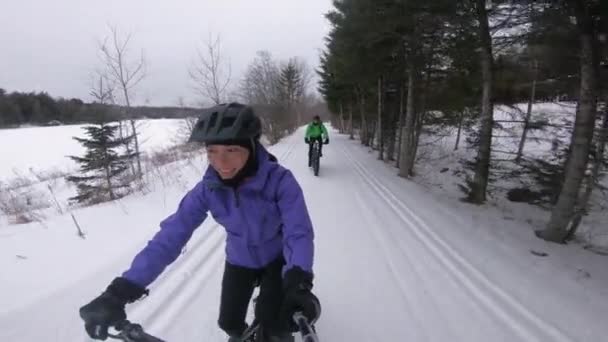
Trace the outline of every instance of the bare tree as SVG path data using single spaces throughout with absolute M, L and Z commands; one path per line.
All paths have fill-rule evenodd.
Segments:
M 278 64 L 267 51 L 258 51 L 256 57 L 249 65 L 240 85 L 240 97 L 246 102 L 255 107 L 262 118 L 265 133 L 271 140 L 275 142 L 296 127 L 297 121 L 296 116 L 308 111 L 314 103 L 313 98 L 308 90 L 308 85 L 311 79 L 310 72 L 305 64 L 292 57 L 282 73 Z
M 231 67 L 230 62 L 226 60 L 221 51 L 221 40 L 219 34 L 214 38 L 212 33 L 209 34 L 208 40 L 204 42 L 203 50 L 197 49 L 197 58 L 189 70 L 189 75 L 194 84 L 195 90 L 206 100 L 210 101 L 214 104 L 219 104 L 226 101 L 228 90 L 231 80 Z
M 102 72 L 98 71 L 92 77 L 90 90 L 89 94 L 100 104 L 112 104 L 114 101 L 114 93 L 116 86 L 108 79 L 107 75 Z
M 131 34 L 127 34 L 125 38 L 121 38 L 117 28 L 111 25 L 109 29 L 111 33 L 110 42 L 107 37 L 100 45 L 103 61 L 107 71 L 108 79 L 117 84 L 121 92 L 123 103 L 126 109 L 125 116 L 129 117 L 129 113 L 134 89 L 142 80 L 145 76 L 145 70 L 146 62 L 142 51 L 139 59 L 129 60 L 129 52 L 128 48 L 131 40 Z M 137 171 L 136 176 L 139 178 L 142 174 L 140 153 L 140 149 L 135 119 L 129 118 L 129 121 L 135 149 L 135 154 L 137 162 Z M 130 155 L 129 147 L 127 145 L 127 153 Z
M 193 130 L 198 118 L 196 116 L 188 115 L 183 118 L 179 126 L 176 138 L 176 144 L 182 144 L 186 142 L 190 136 L 192 131 Z M 186 106 L 184 98 L 180 95 L 177 100 L 177 105 L 183 110 Z M 182 113 L 180 116 L 184 116 Z
M 280 102 L 280 89 L 279 84 L 280 70 L 276 63 L 272 58 L 271 54 L 267 51 L 258 51 L 255 58 L 248 68 L 244 78 L 241 83 L 241 95 L 249 104 L 276 104 Z
M 120 120 L 120 116 L 113 105 L 115 104 L 115 93 L 117 85 L 108 78 L 107 74 L 97 69 L 91 76 L 89 87 L 90 91 L 89 92 L 90 96 L 94 99 L 95 113 L 94 120 L 104 122 L 119 121 L 119 130 L 121 130 Z M 124 139 L 126 136 L 120 132 L 119 137 Z M 130 170 L 134 173 L 134 167 Z

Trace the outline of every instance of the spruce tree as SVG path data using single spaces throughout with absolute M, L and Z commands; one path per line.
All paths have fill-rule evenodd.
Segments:
M 68 156 L 80 164 L 81 176 L 68 176 L 67 180 L 76 184 L 78 194 L 69 199 L 80 203 L 93 204 L 116 199 L 123 196 L 129 184 L 119 179 L 128 168 L 128 160 L 134 157 L 136 153 L 119 154 L 117 149 L 130 141 L 134 136 L 122 138 L 115 137 L 119 126 L 105 123 L 83 127 L 89 137 L 88 139 L 73 137 L 87 149 L 84 157 Z

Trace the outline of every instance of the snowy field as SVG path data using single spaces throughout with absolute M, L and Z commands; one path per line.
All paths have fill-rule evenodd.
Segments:
M 51 171 L 70 172 L 77 168 L 77 164 L 67 157 L 69 155 L 82 156 L 85 151 L 81 144 L 71 137 L 88 138 L 82 128 L 86 125 L 67 125 L 68 126 L 32 127 L 0 130 L 0 143 L 2 147 L 0 159 L 0 181 L 5 181 L 19 176 L 28 178 L 37 173 L 47 173 Z M 175 144 L 175 137 L 182 121 L 178 119 L 159 119 L 157 120 L 137 120 L 137 128 L 141 133 L 140 142 L 142 152 L 152 152 Z
M 376 160 L 376 153 L 331 130 L 331 144 L 324 148 L 320 176 L 315 178 L 306 164 L 307 146 L 302 142 L 303 128 L 268 149 L 286 166 L 292 170 L 304 191 L 315 228 L 315 291 L 323 304 L 323 315 L 317 326 L 320 341 L 603 341 L 608 334 L 608 273 L 606 258 L 575 246 L 557 246 L 532 237 L 533 225 L 493 203 L 480 207 L 457 202 L 458 190 L 449 185 L 449 177 L 439 178 L 438 163 L 429 164 L 426 174 L 436 176 L 415 180 L 421 184 L 395 177 L 396 168 Z M 88 341 L 77 309 L 100 293 L 113 277 L 121 273 L 157 230 L 159 221 L 173 212 L 184 193 L 199 180 L 206 165 L 203 154 L 156 168 L 146 192 L 134 194 L 115 202 L 84 208 L 67 208 L 60 199 L 59 208 L 47 211 L 44 221 L 20 225 L 0 225 L 0 341 Z M 167 341 L 226 341 L 225 335 L 216 327 L 225 238 L 224 230 L 209 218 L 194 234 L 182 256 L 152 285 L 149 297 L 128 307 L 129 318 Z M 61 133 L 48 146 L 48 166 L 63 165 L 62 155 L 78 152 Z M 175 127 L 171 120 L 157 125 L 149 146 L 167 144 Z M 85 233 L 85 240 L 77 235 L 71 212 Z M 56 183 L 57 192 L 70 193 L 70 187 Z M 534 256 L 530 250 L 548 253 L 547 257 Z M 530 206 L 517 204 L 519 211 Z M 443 142 L 448 153 L 450 142 Z M 446 164 L 446 157 L 436 159 Z

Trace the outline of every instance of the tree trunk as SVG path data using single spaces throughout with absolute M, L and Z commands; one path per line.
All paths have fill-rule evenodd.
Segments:
M 415 123 L 415 106 L 414 102 L 415 90 L 415 67 L 411 61 L 408 73 L 408 85 L 407 106 L 405 120 L 405 125 L 401 137 L 401 156 L 399 164 L 399 171 L 398 175 L 406 178 L 412 175 L 412 171 L 414 162 L 413 149 L 413 143 Z
M 590 174 L 585 178 L 585 190 L 580 201 L 575 210 L 573 219 L 568 232 L 565 238 L 566 241 L 573 239 L 577 231 L 583 215 L 587 213 L 589 209 L 589 204 L 593 190 L 598 183 L 600 170 L 604 162 L 605 146 L 608 139 L 608 106 L 605 106 L 603 119 L 601 129 L 598 130 L 592 167 Z
M 115 200 L 116 199 L 114 194 L 113 191 L 110 174 L 110 166 L 108 161 L 110 160 L 107 149 L 107 143 L 103 148 L 103 159 L 105 175 L 105 180 L 107 184 L 108 190 L 109 195 L 111 200 Z M 100 124 L 101 128 L 104 129 L 105 124 Z
M 142 177 L 141 162 L 139 146 L 138 136 L 134 120 L 130 119 L 131 129 L 132 129 L 132 133 L 134 137 L 133 142 L 134 140 L 136 158 L 137 164 L 137 173 L 135 175 L 138 179 Z M 130 103 L 130 99 L 129 97 L 127 83 L 126 85 L 123 81 L 122 85 L 123 93 L 125 97 L 126 105 L 128 111 L 131 108 Z
M 461 137 L 462 127 L 464 119 L 464 112 L 462 109 L 459 113 L 459 121 L 458 125 L 457 138 L 455 144 L 454 150 L 458 150 L 459 146 L 460 139 Z
M 366 146 L 368 146 L 374 150 L 375 148 L 374 144 L 376 136 L 375 131 L 376 133 L 377 121 L 374 120 L 372 123 L 368 122 L 368 127 L 369 129 L 367 133 L 368 140 Z
M 137 164 L 137 178 L 141 178 L 142 177 L 142 173 L 141 162 L 139 144 L 138 140 L 138 136 L 135 125 L 135 120 L 130 120 L 130 122 L 134 138 L 135 151 Z
M 352 102 L 349 102 L 349 138 L 350 140 L 354 140 L 353 123 L 353 107 Z
M 493 80 L 493 66 L 492 43 L 489 31 L 488 18 L 486 8 L 486 0 L 476 0 L 477 17 L 479 22 L 479 31 L 481 46 L 481 53 L 480 57 L 483 83 L 481 104 L 480 127 L 480 141 L 476 161 L 475 172 L 471 192 L 469 195 L 469 200 L 474 203 L 480 204 L 485 202 L 489 173 L 491 150 L 493 119 L 492 88 Z
M 527 134 L 529 127 L 529 123 L 531 115 L 532 107 L 535 100 L 536 84 L 537 80 L 538 66 L 538 61 L 534 59 L 534 68 L 530 99 L 529 100 L 526 115 L 524 121 L 524 125 L 521 139 L 519 145 L 517 154 L 515 160 L 518 164 L 520 161 L 522 156 Z
M 386 119 L 388 124 L 386 124 L 387 128 L 386 144 L 388 144 L 386 147 L 386 160 L 389 161 L 394 162 L 396 158 L 395 156 L 396 142 L 396 129 L 398 124 L 397 122 L 398 118 L 392 106 L 390 111 L 384 111 L 388 114 Z
M 120 119 L 119 122 L 119 135 L 121 139 L 125 139 L 129 134 L 128 127 L 126 123 L 127 122 Z M 136 172 L 135 167 L 133 163 L 132 158 L 129 158 L 128 162 L 131 170 L 132 175 L 136 176 Z M 130 144 L 128 141 L 124 143 L 127 155 L 131 155 L 131 149 Z M 122 117 L 126 117 L 126 113 L 124 113 Z
M 426 78 L 422 94 L 420 109 L 415 117 L 415 131 L 413 153 L 413 163 L 411 172 L 413 175 L 413 166 L 416 160 L 420 137 L 426 113 L 426 103 L 428 91 L 430 84 L 430 66 L 426 71 Z
M 395 140 L 396 134 L 395 129 L 396 125 L 394 112 L 393 110 L 387 111 L 385 108 L 386 115 L 385 120 L 385 126 L 387 127 L 386 132 L 386 136 L 385 138 L 387 146 L 386 147 L 386 161 L 395 161 L 394 151 L 395 153 Z
M 296 127 L 300 127 L 302 124 L 302 115 L 301 102 L 299 106 L 298 104 L 296 107 Z M 293 127 L 294 131 L 295 131 L 295 126 L 294 129 Z
M 141 157 L 139 151 L 139 140 L 137 132 L 137 128 L 135 126 L 135 120 L 129 119 L 129 121 L 131 124 L 131 130 L 133 133 L 133 141 L 135 144 L 135 157 L 137 160 L 137 174 L 135 175 L 138 179 L 142 177 L 141 166 Z M 120 80 L 121 82 L 123 94 L 125 98 L 125 101 L 127 105 L 127 111 L 131 109 L 131 100 L 129 97 L 129 87 L 127 83 L 125 83 L 124 76 L 122 76 L 122 61 L 120 65 L 121 76 Z M 130 113 L 126 112 L 127 116 Z
M 363 94 L 359 94 L 360 119 L 361 124 L 360 125 L 360 136 L 361 144 L 366 145 L 367 145 L 367 127 L 368 125 L 366 121 L 365 114 L 365 99 Z
M 580 92 L 573 135 L 570 146 L 570 154 L 565 170 L 565 180 L 557 202 L 553 209 L 549 222 L 544 230 L 535 232 L 538 237 L 553 242 L 563 243 L 569 234 L 568 227 L 576 217 L 578 212 L 579 195 L 580 187 L 586 171 L 596 118 L 598 86 L 597 78 L 599 62 L 596 35 L 592 19 L 583 0 L 578 0 L 574 4 L 581 45 L 580 64 Z
M 382 87 L 383 89 L 382 82 L 382 75 L 378 79 L 377 89 L 378 103 L 377 107 L 378 109 L 377 128 L 377 133 L 378 157 L 379 160 L 383 160 L 384 146 L 384 138 L 382 120 Z
M 397 127 L 397 137 L 396 156 L 396 160 L 395 167 L 399 168 L 399 165 L 401 157 L 402 132 L 402 128 L 404 121 L 404 101 L 405 87 L 402 81 L 400 88 L 400 94 L 399 115 Z
M 113 189 L 111 181 L 110 172 L 110 164 L 109 166 L 107 161 L 104 166 L 106 177 L 106 181 L 108 188 L 109 195 L 111 200 L 115 200 L 116 198 Z M 108 156 L 107 154 L 107 150 L 104 149 L 104 152 L 106 161 L 110 158 Z
M 339 106 L 340 114 L 339 112 L 340 120 L 340 133 L 343 134 L 345 133 L 345 126 L 343 114 L 343 106 L 342 101 L 340 101 Z

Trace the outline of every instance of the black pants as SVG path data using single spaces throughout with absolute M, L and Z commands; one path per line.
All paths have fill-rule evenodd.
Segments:
M 282 256 L 262 269 L 251 269 L 226 263 L 222 283 L 222 288 L 219 319 L 218 324 L 228 335 L 234 337 L 241 336 L 247 326 L 245 322 L 248 306 L 257 283 L 261 287 L 255 307 L 255 315 L 266 334 L 273 335 L 285 335 L 285 326 L 280 320 L 280 309 L 283 297 L 282 282 L 282 268 L 285 262 Z
M 319 155 L 321 156 L 322 154 L 323 140 L 321 136 L 317 137 L 313 137 L 309 138 L 309 150 L 308 154 L 309 158 L 309 166 L 311 160 L 313 147 L 314 141 L 317 140 L 319 141 Z

